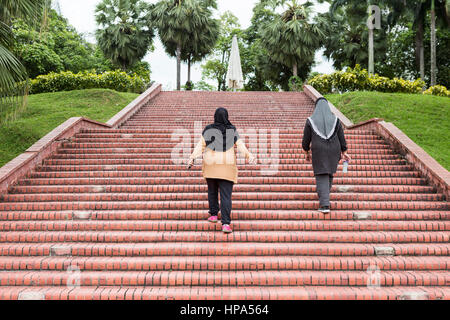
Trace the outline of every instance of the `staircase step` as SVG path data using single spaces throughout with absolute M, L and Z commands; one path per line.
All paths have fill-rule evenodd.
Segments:
M 392 211 L 388 210 L 378 211 L 350 211 L 346 210 L 334 211 L 326 215 L 316 211 L 286 210 L 233 210 L 232 216 L 235 221 L 242 220 L 292 220 L 296 221 L 300 220 L 341 221 L 355 220 L 355 214 L 362 213 L 371 216 L 369 220 L 378 221 L 402 221 L 406 222 L 416 220 L 431 221 L 435 220 L 440 221 L 446 221 L 450 220 L 450 213 L 447 211 Z M 26 221 L 67 220 L 76 220 L 76 215 L 82 215 L 88 212 L 90 220 L 140 220 L 144 221 L 151 220 L 180 220 L 184 221 L 199 220 L 206 220 L 209 215 L 206 211 L 200 210 L 115 210 L 111 211 L 105 210 L 93 210 L 89 211 L 69 210 L 54 211 L 50 210 L 48 211 L 0 211 L 0 221 L 15 221 L 19 220 Z
M 450 231 L 450 221 L 410 221 L 406 222 L 400 221 L 328 221 L 325 225 L 324 221 L 318 220 L 303 221 L 283 220 L 263 221 L 259 220 L 247 221 L 234 220 L 233 225 L 234 231 L 274 231 L 278 230 L 291 231 Z M 109 230 L 114 231 L 220 231 L 222 227 L 218 224 L 211 224 L 204 221 L 183 221 L 177 220 L 153 221 L 129 220 L 127 221 L 39 221 L 35 222 L 23 221 L 0 222 L 0 231 L 6 232 L 9 231 L 105 231 Z
M 174 193 L 135 193 L 131 194 L 125 193 L 111 193 L 97 192 L 96 194 L 88 193 L 62 193 L 27 194 L 10 194 L 0 196 L 3 202 L 52 202 L 83 201 L 81 202 L 92 201 L 100 202 L 107 201 L 207 201 L 207 195 L 204 193 L 172 192 Z M 419 201 L 424 202 L 443 201 L 445 196 L 437 194 L 419 194 L 403 193 L 389 194 L 383 193 L 373 194 L 348 192 L 346 193 L 335 193 L 330 195 L 331 201 Z M 313 200 L 318 200 L 317 194 L 312 189 L 309 193 L 299 192 L 263 192 L 233 192 L 233 201 L 253 201 L 257 200 L 266 201 L 295 201 L 302 200 L 306 201 Z
M 272 243 L 250 242 L 246 243 L 218 242 L 213 245 L 203 242 L 182 243 L 172 242 L 150 243 L 77 243 L 66 242 L 62 243 L 0 243 L 0 256 L 54 256 L 53 249 L 59 246 L 62 253 L 69 256 L 102 257 L 120 256 L 129 257 L 176 256 L 293 256 L 372 256 L 378 255 L 376 250 L 380 248 L 379 244 L 359 243 L 329 243 L 325 246 L 321 243 Z M 394 256 L 448 256 L 450 251 L 450 243 L 417 243 L 415 244 L 389 244 Z
M 450 241 L 450 233 L 446 231 L 363 231 L 356 232 L 352 231 L 267 231 L 263 230 L 258 232 L 246 231 L 236 231 L 228 235 L 215 231 L 82 231 L 13 231 L 0 233 L 0 243 L 13 242 L 100 242 L 112 242 L 123 243 L 130 242 L 134 243 L 145 242 L 225 242 L 278 242 L 283 243 L 287 242 L 306 243 L 314 242 L 329 243 L 408 243 L 446 243 Z
M 169 177 L 165 178 L 147 177 L 146 178 L 134 177 L 130 179 L 126 177 L 116 177 L 108 178 L 98 177 L 84 178 L 80 177 L 66 178 L 32 178 L 34 179 L 25 178 L 18 181 L 17 185 L 43 185 L 47 186 L 52 185 L 121 185 L 125 184 L 134 185 L 165 185 L 169 184 L 174 185 L 204 185 L 206 180 L 197 173 L 189 177 Z M 403 185 L 408 186 L 423 185 L 427 185 L 424 178 L 395 177 L 371 178 L 350 178 L 342 176 L 338 176 L 334 179 L 333 184 L 338 185 L 368 185 L 372 186 L 389 185 Z M 238 177 L 238 184 L 252 184 L 256 185 L 260 184 L 283 185 L 287 184 L 308 185 L 315 185 L 315 178 L 311 177 L 265 177 L 257 176 L 255 177 Z
M 67 202 L 0 202 L 0 211 L 20 211 L 24 210 L 28 211 L 55 210 L 149 210 L 198 209 L 207 210 L 208 206 L 207 201 L 196 201 L 178 200 L 176 201 L 98 201 L 83 202 L 79 201 Z M 331 208 L 335 210 L 360 210 L 364 211 L 369 210 L 448 210 L 448 205 L 446 202 L 424 201 L 395 201 L 391 202 L 377 201 L 366 201 L 362 202 L 352 201 L 331 201 Z M 233 202 L 233 208 L 238 210 L 243 209 L 297 210 L 318 209 L 317 201 L 311 200 L 303 200 L 269 201 L 265 200 L 243 201 L 237 200 Z
M 85 271 L 76 273 L 61 271 L 17 271 L 0 274 L 0 286 L 29 286 L 33 287 L 52 286 L 58 287 L 79 285 L 85 288 L 101 286 L 133 286 L 137 287 L 158 286 L 171 286 L 175 287 L 190 286 L 196 287 L 201 286 L 208 286 L 221 287 L 226 290 L 228 288 L 238 288 L 246 286 L 259 286 L 263 288 L 277 286 L 294 288 L 298 286 L 328 286 L 332 287 L 353 286 L 363 288 L 370 284 L 372 279 L 371 273 L 362 271 L 329 271 L 325 274 L 320 271 L 268 271 L 264 272 L 244 271 L 151 271 L 147 272 L 127 271 Z M 450 285 L 450 277 L 448 273 L 436 271 L 418 271 L 414 275 L 407 273 L 395 271 L 377 273 L 376 285 L 378 290 L 400 286 L 406 287 L 411 286 L 437 286 L 444 287 Z
M 169 286 L 153 286 L 136 288 L 135 286 L 113 287 L 100 286 L 96 287 L 70 287 L 58 288 L 47 286 L 37 288 L 30 286 L 6 286 L 0 288 L 0 300 L 17 300 L 22 295 L 28 292 L 34 293 L 39 289 L 37 296 L 47 300 L 169 300 L 331 300 L 400 300 L 406 297 L 418 297 L 433 300 L 450 300 L 450 289 L 445 286 L 432 286 L 428 287 L 418 286 L 413 289 L 409 286 L 397 286 L 376 290 L 372 288 L 351 286 L 340 287 L 320 286 L 298 286 L 294 287 L 280 286 L 267 287 L 255 286 L 238 287 L 184 286 L 177 287 Z
M 125 259 L 121 257 L 65 257 L 61 256 L 41 257 L 8 257 L 0 256 L 0 270 L 10 271 L 21 270 L 47 270 L 64 271 L 70 266 L 78 268 L 82 271 L 172 271 L 180 270 L 193 271 L 237 271 L 252 270 L 256 271 L 281 270 L 310 270 L 333 271 L 366 271 L 370 266 L 375 266 L 381 271 L 447 271 L 450 266 L 450 257 L 432 257 L 404 257 L 400 256 L 392 257 L 354 257 L 338 256 L 334 257 L 320 256 L 287 256 L 283 257 L 277 256 L 267 256 L 263 258 L 256 256 L 237 256 L 233 257 L 225 256 L 181 256 L 129 257 Z
M 53 194 L 64 193 L 74 194 L 81 193 L 125 193 L 129 194 L 144 193 L 207 193 L 207 185 L 195 184 L 197 185 L 106 185 L 102 186 L 96 185 L 80 185 L 76 186 L 58 185 L 37 186 L 17 185 L 10 188 L 10 194 L 42 194 L 49 193 Z M 435 193 L 435 189 L 430 186 L 400 185 L 369 185 L 365 186 L 353 185 L 335 185 L 332 189 L 332 194 L 345 192 L 377 194 L 382 193 L 387 194 L 391 193 L 398 194 L 421 194 L 423 195 Z M 303 192 L 316 192 L 316 185 L 252 185 L 236 184 L 233 189 L 234 193 L 247 192 L 282 192 L 286 193 Z

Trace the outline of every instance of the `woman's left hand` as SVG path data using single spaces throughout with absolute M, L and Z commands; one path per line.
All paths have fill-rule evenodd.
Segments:
M 344 161 L 350 162 L 351 158 L 348 154 L 347 152 L 343 152 L 342 154 Z
M 255 156 L 251 155 L 249 158 L 249 164 L 255 165 L 257 162 L 257 160 Z

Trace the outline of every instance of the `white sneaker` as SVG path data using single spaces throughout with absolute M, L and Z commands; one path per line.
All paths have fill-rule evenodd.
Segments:
M 330 213 L 330 207 L 328 206 L 325 206 L 321 207 L 317 210 L 320 212 L 325 213 L 323 214 Z

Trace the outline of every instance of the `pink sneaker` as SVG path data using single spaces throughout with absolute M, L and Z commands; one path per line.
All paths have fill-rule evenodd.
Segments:
M 206 220 L 209 222 L 213 223 L 217 223 L 218 221 L 218 217 L 216 216 L 211 216 Z
M 230 226 L 230 225 L 225 224 L 224 226 L 223 224 L 222 231 L 225 233 L 231 233 L 233 232 Z

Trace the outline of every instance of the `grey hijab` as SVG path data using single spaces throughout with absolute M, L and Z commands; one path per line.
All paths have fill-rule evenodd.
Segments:
M 324 98 L 319 98 L 316 102 L 315 110 L 312 116 L 308 118 L 315 133 L 325 140 L 329 139 L 333 134 L 335 130 L 337 123 L 337 117 L 331 112 L 328 101 Z

